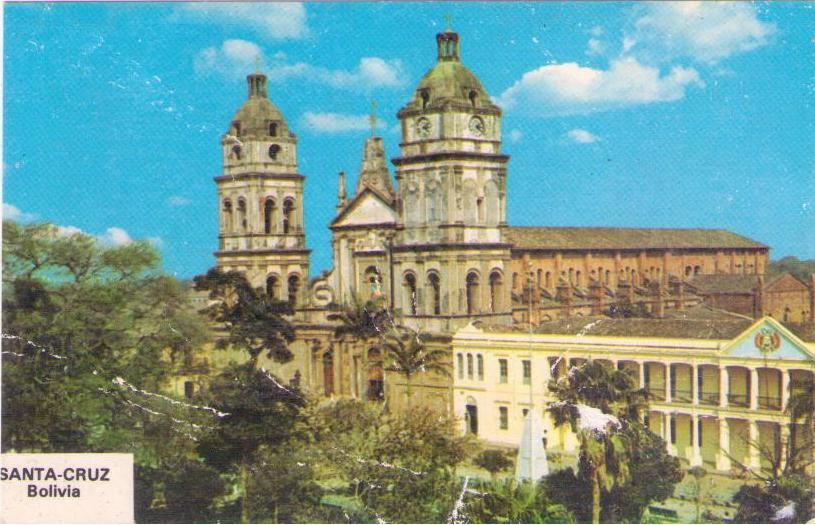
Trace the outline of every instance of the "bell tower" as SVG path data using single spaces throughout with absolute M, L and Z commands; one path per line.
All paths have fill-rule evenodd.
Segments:
M 289 128 L 281 112 L 269 99 L 267 93 L 267 77 L 258 71 L 247 76 L 248 98 L 232 119 L 228 131 L 222 136 L 223 173 L 216 177 L 220 217 L 219 250 L 215 253 L 217 266 L 222 269 L 242 271 L 254 286 L 264 288 L 270 296 L 280 300 L 288 300 L 297 307 L 304 306 L 309 272 L 309 251 L 305 245 L 303 198 L 304 176 L 298 173 L 297 156 L 297 137 Z
M 451 330 L 473 318 L 491 317 L 493 321 L 508 319 L 511 314 L 509 287 L 504 285 L 510 258 L 509 246 L 502 237 L 506 224 L 506 168 L 509 157 L 501 152 L 501 109 L 493 103 L 481 82 L 461 61 L 461 42 L 459 34 L 449 29 L 436 35 L 436 63 L 418 84 L 412 97 L 397 115 L 401 123 L 402 138 L 399 157 L 391 160 L 396 167 L 398 220 L 394 259 L 405 290 L 402 301 L 396 301 L 403 313 L 415 312 L 416 322 L 431 330 Z

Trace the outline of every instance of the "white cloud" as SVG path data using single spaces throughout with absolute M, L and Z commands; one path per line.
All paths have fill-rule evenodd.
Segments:
M 601 140 L 598 136 L 586 130 L 578 128 L 567 131 L 566 136 L 573 142 L 581 144 L 587 144 L 597 142 Z
M 194 69 L 199 74 L 206 75 L 215 73 L 234 79 L 242 78 L 257 67 L 256 62 L 259 58 L 263 63 L 260 67 L 266 74 L 270 82 L 279 83 L 291 80 L 297 80 L 321 83 L 335 88 L 359 91 L 369 91 L 376 88 L 394 88 L 403 86 L 408 82 L 401 61 L 384 59 L 379 57 L 362 57 L 355 68 L 350 70 L 325 68 L 302 62 L 288 63 L 285 53 L 278 52 L 272 55 L 268 61 L 263 60 L 264 54 L 262 49 L 255 43 L 243 40 L 227 40 L 219 47 L 209 47 L 198 53 L 194 60 Z
M 101 243 L 116 246 L 123 246 L 132 243 L 133 241 L 129 234 L 124 229 L 117 227 L 109 227 L 105 233 L 97 237 Z
M 187 205 L 191 203 L 191 200 L 185 197 L 181 196 L 171 196 L 166 201 L 169 206 L 178 207 Z
M 173 18 L 177 20 L 189 20 L 214 24 L 229 27 L 245 27 L 256 31 L 264 36 L 279 40 L 286 39 L 298 39 L 308 35 L 307 16 L 305 8 L 302 3 L 289 2 L 275 3 L 227 3 L 213 2 L 211 3 L 185 3 L 176 8 Z
M 587 44 L 587 49 L 586 54 L 591 56 L 598 55 L 602 55 L 604 51 L 604 44 L 599 40 L 595 38 L 590 38 Z
M 679 100 L 685 96 L 686 89 L 692 86 L 704 87 L 696 69 L 675 66 L 666 74 L 662 74 L 658 68 L 646 66 L 631 57 L 612 60 L 608 70 L 580 66 L 575 62 L 546 65 L 524 74 L 520 80 L 501 94 L 499 101 L 506 109 L 518 109 L 526 114 L 540 116 L 583 114 L 636 105 Z
M 509 138 L 512 143 L 516 143 L 520 141 L 523 137 L 523 133 L 518 129 L 513 129 L 508 133 Z
M 76 234 L 81 234 L 85 233 L 81 229 L 74 226 L 57 226 L 57 234 L 62 237 L 69 237 Z
M 643 13 L 634 23 L 634 27 L 626 35 L 629 50 L 642 60 L 656 61 L 668 61 L 677 57 L 686 57 L 703 63 L 716 63 L 733 55 L 755 49 L 766 44 L 770 36 L 776 32 L 776 24 L 758 20 L 756 5 L 746 2 L 696 2 L 649 2 L 641 5 Z
M 19 222 L 29 222 L 34 220 L 37 218 L 36 214 L 24 212 L 15 206 L 7 203 L 3 203 L 2 208 L 2 215 L 4 220 L 11 220 Z
M 249 41 L 237 39 L 225 40 L 220 48 L 209 47 L 198 53 L 194 60 L 193 66 L 196 73 L 204 75 L 212 73 L 216 73 L 234 79 L 242 78 L 256 68 L 256 62 L 262 61 L 263 53 L 259 46 Z
M 320 133 L 338 133 L 370 130 L 370 125 L 369 116 L 365 115 L 353 115 L 327 112 L 327 113 L 306 112 L 302 119 L 304 127 L 312 131 Z M 388 124 L 381 120 L 377 122 L 377 128 L 386 129 Z

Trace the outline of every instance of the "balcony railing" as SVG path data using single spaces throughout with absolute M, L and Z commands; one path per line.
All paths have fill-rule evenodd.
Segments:
M 758 400 L 759 408 L 773 410 L 780 410 L 782 407 L 781 398 L 776 396 L 758 396 Z
M 651 399 L 658 401 L 665 401 L 665 391 L 664 387 L 648 387 L 648 394 Z
M 678 389 L 674 389 L 672 393 L 672 400 L 675 402 L 684 403 L 688 403 L 692 402 L 692 391 L 690 390 Z
M 749 398 L 747 394 L 737 394 L 729 393 L 728 398 L 729 405 L 740 407 L 749 407 Z
M 711 405 L 715 406 L 719 404 L 720 399 L 720 395 L 718 391 L 716 392 L 701 392 L 700 397 L 699 403 L 705 405 Z

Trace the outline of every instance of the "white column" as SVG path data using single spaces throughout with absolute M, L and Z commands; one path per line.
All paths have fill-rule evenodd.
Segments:
M 749 441 L 748 445 L 749 457 L 749 467 L 754 470 L 760 470 L 760 452 L 758 447 L 759 443 L 759 434 L 758 423 L 754 420 L 749 420 Z
M 667 453 L 671 455 L 676 456 L 676 447 L 672 442 L 671 423 L 673 420 L 673 414 L 665 413 L 664 416 L 665 439 Z
M 671 367 L 670 363 L 666 363 L 668 364 L 664 364 L 665 376 L 664 374 L 665 382 L 665 403 L 672 403 L 671 380 Z
M 729 471 L 731 468 L 731 461 L 728 455 L 730 452 L 730 444 L 729 425 L 726 418 L 721 418 L 718 420 L 719 424 L 719 447 L 720 451 L 716 454 L 716 469 L 720 471 Z
M 790 375 L 790 370 L 781 370 L 782 385 L 781 386 L 781 410 L 785 410 L 789 399 Z
M 692 403 L 694 405 L 699 405 L 698 376 L 699 370 L 697 364 L 693 363 L 691 366 L 691 381 Z
M 780 432 L 780 445 L 781 469 L 785 468 L 787 461 L 788 446 L 790 437 L 790 428 L 788 423 L 784 422 L 779 424 Z
M 639 366 L 639 384 L 641 389 L 642 389 L 646 388 L 645 379 L 645 369 L 646 363 L 644 362 L 636 362 Z
M 759 388 L 758 369 L 756 368 L 750 368 L 750 383 L 749 387 L 750 405 L 750 410 L 758 410 L 758 392 Z
M 720 378 L 719 393 L 719 404 L 720 408 L 728 408 L 729 378 L 728 371 L 726 366 L 720 366 L 719 369 Z
M 701 450 L 699 442 L 699 427 L 700 419 L 698 415 L 692 413 L 690 422 L 692 429 L 691 436 L 692 440 L 691 447 L 691 456 L 689 459 L 690 466 L 701 466 L 702 464 Z

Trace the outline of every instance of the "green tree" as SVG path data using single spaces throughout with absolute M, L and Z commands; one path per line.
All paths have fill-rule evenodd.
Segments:
M 733 521 L 739 523 L 806 523 L 812 518 L 811 505 L 813 494 L 811 486 L 811 480 L 800 474 L 794 474 L 776 479 L 760 484 L 744 484 L 733 497 L 733 501 L 739 505 Z
M 137 511 L 140 516 L 152 503 L 152 497 L 162 493 L 168 471 L 195 455 L 193 436 L 213 415 L 168 400 L 155 394 L 166 383 L 173 353 L 197 351 L 210 336 L 203 321 L 194 310 L 181 282 L 161 274 L 159 254 L 148 242 L 135 242 L 121 246 L 107 246 L 88 234 L 66 232 L 50 224 L 20 225 L 6 220 L 3 225 L 3 408 L 2 442 L 4 449 L 25 452 L 133 452 L 140 486 Z
M 220 349 L 232 347 L 245 350 L 249 355 L 248 363 L 252 369 L 257 367 L 259 357 L 263 355 L 278 362 L 288 362 L 293 356 L 287 345 L 294 340 L 295 333 L 294 329 L 285 316 L 293 314 L 292 306 L 287 302 L 273 300 L 259 288 L 253 288 L 242 273 L 237 271 L 225 272 L 217 268 L 212 268 L 204 275 L 194 277 L 194 285 L 197 290 L 207 291 L 214 304 L 206 309 L 205 313 L 221 328 L 220 334 L 216 341 L 216 347 Z
M 479 487 L 480 495 L 468 497 L 467 502 L 462 511 L 463 516 L 471 523 L 573 523 L 574 519 L 571 513 L 562 505 L 551 503 L 547 498 L 541 485 L 534 485 L 527 481 L 519 483 L 512 477 L 499 482 L 493 482 Z
M 381 344 L 388 364 L 386 370 L 397 373 L 405 377 L 406 385 L 406 397 L 408 409 L 410 409 L 412 379 L 420 372 L 428 373 L 433 372 L 450 377 L 450 352 L 439 348 L 431 348 L 427 343 L 427 336 L 409 329 L 398 329 L 394 328 L 387 332 Z
M 339 322 L 334 331 L 335 335 L 339 338 L 350 336 L 362 340 L 382 337 L 392 323 L 390 313 L 387 309 L 387 303 L 384 296 L 375 296 L 365 301 L 352 292 L 350 300 L 347 304 L 339 306 L 337 310 L 327 315 L 328 320 Z
M 205 403 L 224 414 L 211 429 L 199 439 L 198 451 L 208 464 L 220 472 L 234 475 L 241 495 L 241 523 L 251 522 L 249 501 L 253 499 L 250 469 L 261 446 L 276 447 L 290 439 L 300 411 L 307 401 L 299 391 L 285 387 L 272 374 L 255 368 L 255 363 L 249 362 L 226 369 L 214 378 L 208 389 L 200 394 L 199 403 Z
M 507 453 L 500 450 L 491 449 L 483 451 L 472 460 L 474 464 L 490 473 L 491 481 L 495 482 L 498 473 L 505 471 L 512 467 L 514 463 Z
M 554 418 L 556 425 L 569 424 L 578 436 L 580 443 L 580 462 L 590 482 L 592 509 L 591 517 L 592 523 L 600 523 L 602 491 L 608 492 L 626 483 L 630 477 L 629 459 L 633 444 L 622 431 L 628 424 L 628 419 L 636 420 L 644 404 L 645 393 L 636 389 L 632 377 L 625 372 L 614 370 L 596 361 L 590 361 L 571 370 L 566 381 L 550 381 L 549 389 L 560 401 L 551 405 L 549 409 Z

